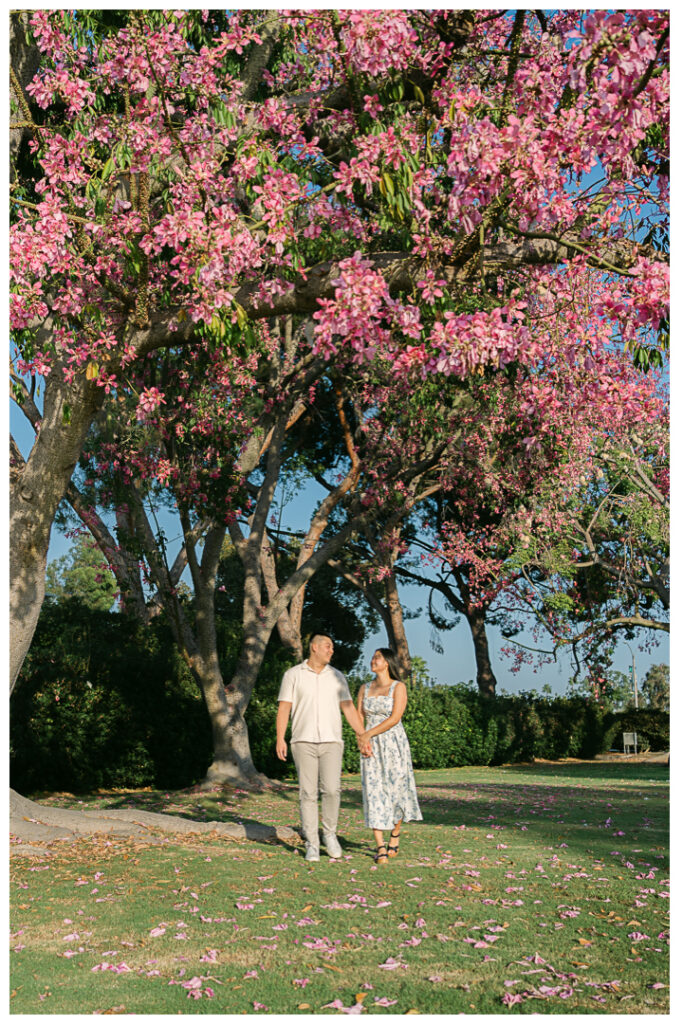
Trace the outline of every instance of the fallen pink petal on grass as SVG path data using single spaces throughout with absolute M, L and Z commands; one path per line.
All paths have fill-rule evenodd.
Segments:
M 378 965 L 379 969 L 392 970 L 400 968 L 403 969 L 407 969 L 408 965 L 402 962 L 391 957 L 388 957 L 386 961 L 382 964 Z
M 501 999 L 502 1003 L 507 1006 L 511 1006 L 523 1001 L 523 997 L 521 994 L 505 993 Z

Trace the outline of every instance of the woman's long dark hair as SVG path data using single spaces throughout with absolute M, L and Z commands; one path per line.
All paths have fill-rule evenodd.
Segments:
M 387 662 L 390 678 L 393 680 L 401 681 L 401 670 L 399 664 L 398 657 L 395 651 L 390 648 L 382 647 L 377 649 Z

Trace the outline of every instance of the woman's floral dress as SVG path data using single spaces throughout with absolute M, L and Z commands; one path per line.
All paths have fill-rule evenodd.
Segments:
M 394 824 L 401 820 L 422 820 L 422 815 L 419 808 L 408 739 L 402 721 L 371 739 L 373 757 L 361 757 L 361 774 L 364 816 L 366 826 L 375 829 L 393 829 Z M 393 694 L 396 684 L 394 680 L 387 695 L 380 696 L 364 696 L 365 728 L 369 730 L 389 717 L 393 710 Z

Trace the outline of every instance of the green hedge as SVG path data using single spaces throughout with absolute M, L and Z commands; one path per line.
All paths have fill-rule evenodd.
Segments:
M 454 686 L 414 687 L 410 689 L 404 723 L 411 747 L 413 763 L 416 768 L 442 768 L 472 765 L 498 765 L 540 758 L 552 760 L 568 757 L 590 759 L 614 746 L 621 749 L 621 732 L 636 729 L 643 747 L 667 751 L 669 743 L 669 717 L 666 713 L 644 709 L 616 714 L 603 712 L 594 702 L 579 698 L 543 698 L 535 694 L 501 695 L 491 699 L 483 698 L 472 688 L 459 684 Z M 344 769 L 351 772 L 358 771 L 359 757 L 353 733 L 344 721 L 345 750 Z
M 211 730 L 201 694 L 174 648 L 170 632 L 161 621 L 144 628 L 124 616 L 88 610 L 77 602 L 43 609 L 36 636 L 10 704 L 11 785 L 26 793 L 42 790 L 82 792 L 114 787 L 182 788 L 201 780 L 211 760 Z M 622 748 L 621 732 L 636 730 L 640 749 L 667 750 L 669 743 L 669 715 L 649 709 L 608 714 L 593 702 L 579 697 L 550 699 L 533 694 L 504 695 L 484 700 L 474 688 L 461 684 L 453 686 L 412 686 L 404 719 L 415 768 L 442 768 L 469 765 L 495 765 L 541 758 L 578 757 L 588 759 L 611 747 Z M 290 758 L 284 765 L 274 754 L 278 683 L 289 659 L 283 651 L 273 650 L 268 656 L 246 715 L 254 763 L 269 777 L 281 778 L 295 774 Z M 344 770 L 358 772 L 359 758 L 355 738 L 344 719 Z
M 202 696 L 175 650 L 170 632 L 160 621 L 144 627 L 128 617 L 90 610 L 75 600 L 43 609 L 34 641 L 10 703 L 10 769 L 12 786 L 26 793 L 41 790 L 89 791 L 100 788 L 156 786 L 162 788 L 180 788 L 203 777 L 211 759 L 211 731 Z
M 669 713 L 657 709 L 643 708 L 638 710 L 632 709 L 625 711 L 606 715 L 604 722 L 604 749 L 616 748 L 623 751 L 622 732 L 636 732 L 638 739 L 638 750 L 665 751 L 669 749 L 669 734 L 670 722 Z

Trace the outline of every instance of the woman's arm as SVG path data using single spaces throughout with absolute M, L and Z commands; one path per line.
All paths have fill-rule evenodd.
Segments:
M 394 690 L 393 707 L 391 715 L 377 725 L 373 727 L 365 733 L 361 739 L 369 739 L 386 731 L 398 724 L 401 720 L 407 704 L 407 690 L 404 683 L 398 682 Z
M 359 690 L 357 697 L 357 710 L 363 724 L 363 728 L 365 728 L 364 697 L 365 688 L 365 684 L 362 684 Z
M 364 686 L 362 686 L 359 692 L 357 702 L 357 707 L 353 705 L 352 701 L 342 702 L 341 707 L 343 712 L 349 723 L 356 733 L 360 752 L 365 757 L 373 756 L 370 741 L 369 739 L 364 739 L 365 735 L 365 729 L 363 703 L 363 694 Z

